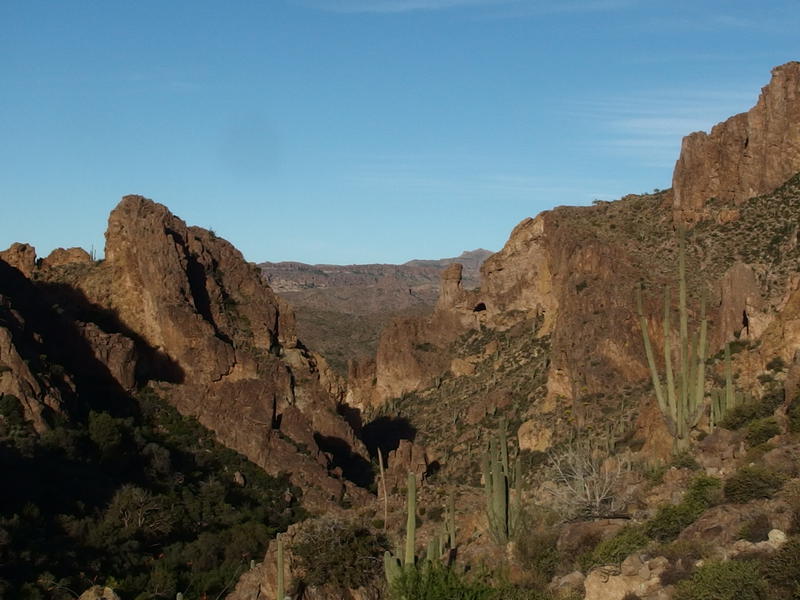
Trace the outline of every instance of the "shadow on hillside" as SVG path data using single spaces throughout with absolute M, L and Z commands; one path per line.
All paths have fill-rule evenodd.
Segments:
M 384 416 L 376 419 L 363 426 L 361 430 L 361 438 L 367 447 L 371 457 L 377 458 L 377 452 L 379 448 L 386 462 L 389 452 L 397 449 L 401 440 L 415 440 L 416 430 L 407 418 Z
M 152 347 L 139 335 L 121 322 L 116 311 L 92 303 L 82 291 L 64 283 L 40 282 L 36 285 L 51 303 L 63 308 L 65 314 L 77 320 L 94 323 L 104 332 L 111 334 L 119 333 L 133 340 L 138 358 L 135 377 L 137 385 L 141 385 L 150 380 L 179 384 L 185 380 L 185 374 L 181 366 L 165 353 Z M 80 333 L 73 324 L 74 335 L 80 338 Z
M 170 358 L 152 348 L 140 337 L 121 324 L 115 312 L 92 304 L 81 291 L 66 284 L 31 281 L 15 268 L 0 259 L 0 295 L 5 297 L 4 308 L 9 311 L 5 316 L 0 312 L 0 324 L 8 328 L 12 335 L 15 347 L 34 373 L 44 378 L 60 391 L 64 402 L 64 410 L 73 417 L 86 418 L 90 410 L 104 410 L 121 415 L 130 411 L 129 392 L 122 387 L 85 337 L 76 321 L 93 322 L 105 333 L 119 333 L 133 340 L 138 358 L 136 378 L 139 384 L 150 378 L 158 378 L 165 381 L 180 382 L 184 376 L 183 370 Z M 14 317 L 15 312 L 22 320 Z
M 343 476 L 357 485 L 364 488 L 369 488 L 374 480 L 374 473 L 371 463 L 358 454 L 353 452 L 351 446 L 345 441 L 340 438 L 331 436 L 324 436 L 315 432 L 314 437 L 316 443 L 323 452 L 329 453 L 332 457 L 332 468 L 338 467 L 342 469 Z

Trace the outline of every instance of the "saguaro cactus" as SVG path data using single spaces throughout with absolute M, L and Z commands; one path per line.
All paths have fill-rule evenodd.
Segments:
M 276 594 L 277 600 L 285 600 L 284 564 L 284 554 L 283 543 L 279 533 L 276 537 L 277 550 L 276 555 L 277 570 L 276 583 Z
M 488 452 L 484 455 L 483 466 L 484 486 L 486 495 L 487 513 L 490 531 L 497 544 L 506 544 L 514 534 L 519 516 L 521 478 L 518 460 L 513 478 L 509 462 L 507 443 L 506 424 L 502 418 L 497 435 L 491 438 Z M 516 488 L 512 488 L 516 482 Z
M 445 518 L 445 537 L 447 544 L 448 550 L 455 550 L 456 546 L 456 534 L 455 511 L 455 504 L 454 495 L 451 493 L 448 498 L 447 508 Z
M 384 555 L 384 568 L 387 582 L 390 584 L 402 573 L 403 568 L 413 568 L 415 564 L 416 520 L 416 478 L 414 474 L 409 472 L 407 482 L 407 520 L 404 558 L 402 564 L 400 559 L 387 550 Z
M 704 297 L 701 301 L 699 329 L 690 335 L 688 331 L 688 319 L 685 256 L 685 236 L 682 228 L 678 234 L 679 246 L 678 269 L 679 297 L 679 342 L 677 371 L 673 372 L 670 322 L 671 296 L 669 287 L 665 289 L 663 326 L 664 334 L 664 359 L 665 381 L 663 385 L 658 371 L 642 307 L 641 289 L 637 289 L 637 307 L 646 355 L 657 400 L 662 413 L 674 438 L 676 450 L 688 449 L 690 431 L 697 424 L 704 407 L 705 387 L 705 360 L 707 329 Z

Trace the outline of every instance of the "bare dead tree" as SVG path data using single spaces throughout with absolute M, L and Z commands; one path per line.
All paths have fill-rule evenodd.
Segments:
M 624 474 L 630 470 L 630 461 L 627 455 L 610 455 L 598 439 L 586 437 L 575 439 L 549 454 L 548 466 L 550 483 L 543 488 L 553 497 L 555 508 L 569 516 L 600 517 L 618 514 L 624 506 L 624 495 L 620 489 Z

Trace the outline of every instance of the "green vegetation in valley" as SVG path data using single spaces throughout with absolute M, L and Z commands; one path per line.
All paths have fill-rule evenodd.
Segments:
M 283 478 L 272 478 L 241 456 L 215 442 L 211 433 L 192 419 L 184 417 L 152 392 L 142 391 L 130 416 L 122 418 L 103 411 L 91 412 L 84 423 L 63 423 L 38 437 L 24 420 L 17 399 L 5 395 L 0 402 L 0 471 L 4 476 L 4 490 L 0 498 L 0 597 L 28 599 L 48 598 L 67 599 L 96 583 L 110 585 L 125 599 L 172 598 L 180 591 L 188 597 L 215 596 L 234 585 L 251 560 L 261 560 L 271 537 L 305 515 L 297 502 L 300 493 Z

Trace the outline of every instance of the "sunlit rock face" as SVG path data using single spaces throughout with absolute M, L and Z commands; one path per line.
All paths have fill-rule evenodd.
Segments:
M 674 212 L 677 221 L 692 222 L 709 217 L 727 218 L 725 209 L 706 207 L 708 199 L 715 198 L 723 205 L 737 205 L 749 198 L 770 192 L 800 170 L 800 62 L 790 62 L 773 69 L 771 82 L 762 89 L 757 104 L 747 112 L 736 115 L 712 128 L 711 133 L 695 132 L 684 138 L 680 155 L 673 174 Z

